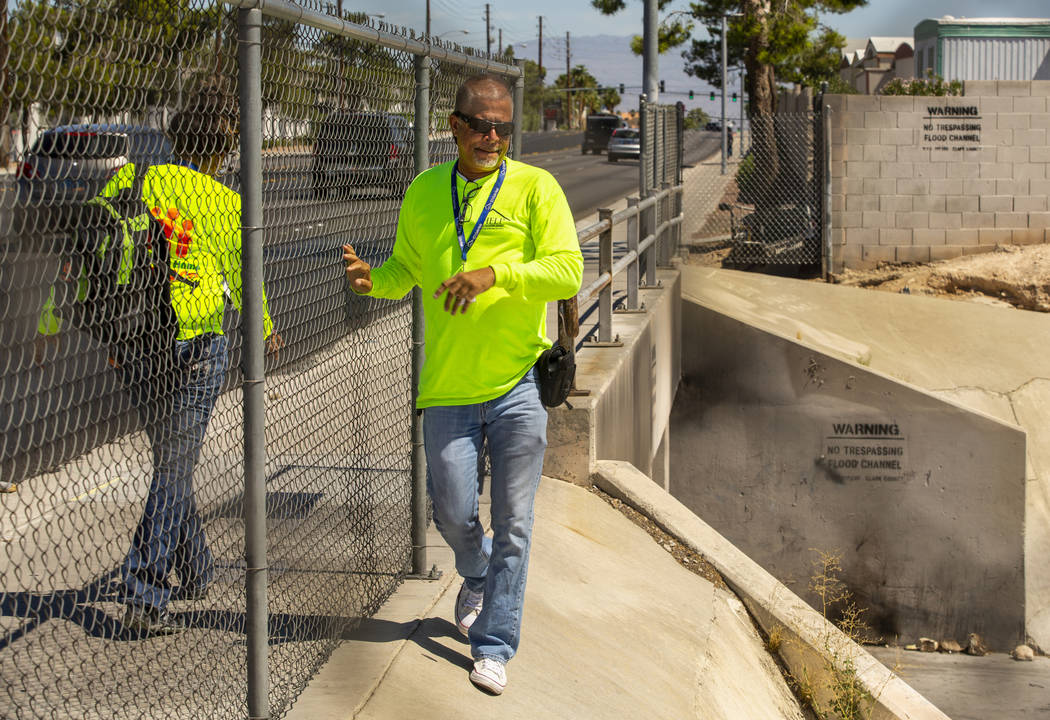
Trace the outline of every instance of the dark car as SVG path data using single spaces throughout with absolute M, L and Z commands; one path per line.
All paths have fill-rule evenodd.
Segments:
M 606 148 L 614 130 L 625 125 L 625 121 L 617 115 L 611 114 L 592 114 L 587 116 L 584 137 L 580 153 L 585 154 L 589 151 L 595 154 L 599 154 Z
M 397 195 L 402 193 L 414 177 L 413 132 L 408 120 L 400 116 L 378 111 L 337 111 L 326 116 L 319 126 L 313 153 L 313 188 L 315 197 L 324 198 L 332 194 L 343 197 L 359 191 L 377 187 L 386 189 L 392 194 Z
M 706 122 L 704 130 L 709 131 L 721 131 L 721 125 L 720 121 L 714 120 Z
M 79 204 L 97 195 L 117 170 L 130 161 L 137 166 L 168 163 L 172 156 L 172 145 L 162 130 L 148 127 L 119 124 L 76 124 L 56 127 L 42 132 L 24 156 L 16 172 L 18 205 L 24 206 L 49 206 Z
M 616 129 L 613 133 L 608 144 L 607 153 L 609 162 L 615 162 L 621 158 L 639 158 L 640 154 L 640 131 L 633 128 L 624 127 Z

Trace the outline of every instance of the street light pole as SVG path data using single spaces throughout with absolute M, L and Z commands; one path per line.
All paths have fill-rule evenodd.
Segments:
M 726 155 L 727 143 L 726 110 L 727 80 L 727 17 L 724 13 L 721 18 L 721 131 L 721 174 L 725 176 L 727 168 L 727 159 Z
M 648 103 L 657 103 L 659 98 L 658 75 L 658 0 L 644 0 L 643 21 L 643 92 Z

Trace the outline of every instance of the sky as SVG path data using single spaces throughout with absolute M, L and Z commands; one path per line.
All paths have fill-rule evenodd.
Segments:
M 556 62 L 559 51 L 564 62 L 565 34 L 576 35 L 632 35 L 641 33 L 643 0 L 627 0 L 627 8 L 613 17 L 603 16 L 586 0 L 492 0 L 489 5 L 494 48 L 501 28 L 504 44 L 535 41 L 538 35 L 538 17 L 543 16 L 545 66 L 549 54 Z M 911 36 L 915 25 L 923 19 L 949 14 L 958 17 L 1050 17 L 1050 4 L 1045 0 L 998 0 L 994 4 L 984 0 L 869 0 L 868 6 L 843 15 L 827 15 L 822 21 L 848 38 L 865 38 L 869 36 Z M 432 34 L 442 34 L 445 39 L 484 49 L 486 44 L 485 2 L 477 0 L 429 0 L 431 6 Z M 383 21 L 396 25 L 424 29 L 426 0 L 344 0 L 344 8 L 384 15 Z M 660 16 L 675 10 L 689 10 L 688 0 L 675 0 Z
M 497 47 L 500 29 L 504 45 L 514 44 L 516 57 L 538 60 L 539 16 L 543 17 L 543 65 L 550 70 L 557 69 L 551 79 L 564 72 L 567 31 L 572 65 L 584 64 L 600 84 L 615 86 L 624 81 L 627 87 L 620 109 L 636 105 L 642 74 L 641 60 L 629 51 L 629 38 L 642 32 L 643 0 L 626 0 L 627 8 L 614 16 L 603 16 L 586 0 L 490 0 L 489 9 L 493 52 Z M 899 0 L 869 0 L 867 6 L 843 15 L 827 14 L 821 21 L 861 47 L 868 36 L 912 36 L 915 25 L 922 20 L 950 14 L 955 17 L 1050 17 L 1050 0 Z M 485 0 L 431 0 L 431 32 L 447 40 L 484 50 L 486 46 Z M 660 99 L 666 102 L 683 101 L 688 109 L 699 107 L 713 115 L 719 110 L 719 101 L 709 100 L 710 86 L 686 74 L 680 48 L 669 51 L 659 57 L 659 77 L 665 81 L 667 91 Z M 424 29 L 427 0 L 344 0 L 344 8 L 383 16 L 379 21 L 420 30 Z M 688 0 L 675 0 L 661 15 L 690 8 Z M 730 78 L 730 90 L 740 90 L 739 80 Z M 726 108 L 734 116 L 739 105 Z M 698 27 L 693 34 L 700 37 L 704 30 Z M 688 91 L 694 90 L 694 99 L 688 99 Z

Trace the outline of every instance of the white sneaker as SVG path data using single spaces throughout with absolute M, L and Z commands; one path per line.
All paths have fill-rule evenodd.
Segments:
M 470 676 L 470 680 L 476 687 L 493 695 L 501 695 L 507 683 L 505 664 L 497 659 L 485 657 L 476 661 Z
M 466 637 L 470 628 L 482 610 L 483 604 L 483 592 L 474 592 L 469 590 L 464 582 L 461 586 L 455 605 L 455 618 L 457 629 Z

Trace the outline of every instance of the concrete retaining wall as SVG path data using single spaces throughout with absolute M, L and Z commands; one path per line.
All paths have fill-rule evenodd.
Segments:
M 832 111 L 832 236 L 834 269 L 871 267 L 880 262 L 926 262 L 991 250 L 997 245 L 1050 242 L 1050 103 L 1050 82 L 977 81 L 965 83 L 963 97 L 910 97 L 855 95 L 827 95 L 824 102 Z
M 569 397 L 570 407 L 564 406 L 550 410 L 548 425 L 548 446 L 544 463 L 544 474 L 581 485 L 589 485 L 593 466 L 598 460 L 622 460 L 630 463 L 663 484 L 666 460 L 668 420 L 681 373 L 681 279 L 678 271 L 662 269 L 656 273 L 661 288 L 639 291 L 646 312 L 614 314 L 613 334 L 624 344 L 617 347 L 585 346 L 577 352 L 576 387 L 588 394 Z
M 683 302 L 683 380 L 672 414 L 670 491 L 689 508 L 803 598 L 816 604 L 816 595 L 808 589 L 815 549 L 842 554 L 843 578 L 877 634 L 912 641 L 921 636 L 964 640 L 969 632 L 979 632 L 997 649 L 1007 650 L 1025 639 L 1024 525 L 1025 511 L 1025 435 L 1021 430 L 858 365 L 845 362 L 724 315 L 687 298 Z

